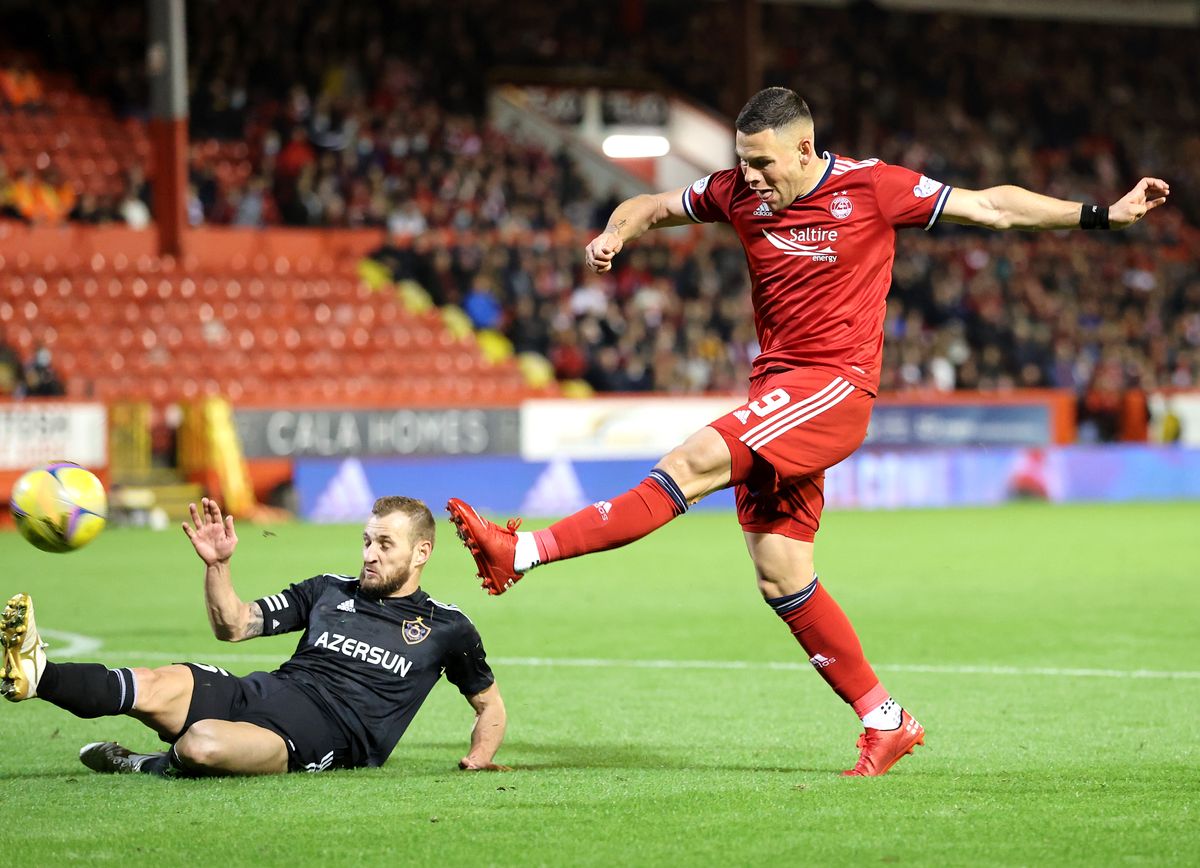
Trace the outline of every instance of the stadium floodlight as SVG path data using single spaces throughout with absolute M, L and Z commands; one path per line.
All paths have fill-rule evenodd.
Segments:
M 660 135 L 644 135 L 614 134 L 605 138 L 602 144 L 603 153 L 610 158 L 644 158 L 665 156 L 670 150 L 670 143 L 666 138 Z

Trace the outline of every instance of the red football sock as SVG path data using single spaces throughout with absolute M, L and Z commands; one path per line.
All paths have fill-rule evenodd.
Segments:
M 541 562 L 546 563 L 619 547 L 641 538 L 665 524 L 681 513 L 678 497 L 672 495 L 663 485 L 675 485 L 667 476 L 663 482 L 651 477 L 609 502 L 601 502 L 585 508 L 543 529 L 534 532 Z
M 807 601 L 794 610 L 780 614 L 820 675 L 841 698 L 853 707 L 860 717 L 887 699 L 888 695 L 866 659 L 860 642 L 852 625 L 841 608 L 818 582 Z

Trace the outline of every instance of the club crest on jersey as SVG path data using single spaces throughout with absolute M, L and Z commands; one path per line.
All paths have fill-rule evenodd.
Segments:
M 922 175 L 917 185 L 913 186 L 913 194 L 918 198 L 926 198 L 934 194 L 942 187 L 941 183 L 932 179 Z
M 419 644 L 427 638 L 431 632 L 431 628 L 423 622 L 423 617 L 418 617 L 414 620 L 404 620 L 402 626 L 402 637 L 406 644 L 411 645 Z
M 840 220 L 844 220 L 851 215 L 853 208 L 851 200 L 845 196 L 837 196 L 831 201 L 830 208 L 830 212 L 832 216 Z

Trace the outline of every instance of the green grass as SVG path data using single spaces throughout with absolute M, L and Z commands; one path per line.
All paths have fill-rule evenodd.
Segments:
M 471 710 L 448 684 L 437 688 L 385 768 L 265 779 L 178 781 L 93 775 L 76 762 L 76 750 L 87 741 L 114 738 L 140 749 L 155 746 L 154 736 L 127 718 L 83 722 L 41 701 L 0 708 L 0 787 L 7 865 L 124 864 L 727 865 L 1041 865 L 1200 864 L 1200 504 L 1071 507 L 1027 505 L 981 510 L 831 514 L 822 533 L 817 563 L 824 582 L 851 615 L 885 684 L 928 728 L 927 745 L 881 780 L 843 780 L 836 773 L 854 762 L 857 721 L 804 663 L 804 655 L 758 596 L 736 522 L 730 514 L 693 514 L 630 548 L 539 569 L 501 599 L 488 598 L 474 585 L 472 564 L 445 524 L 425 585 L 437 598 L 461 604 L 480 627 L 510 711 L 509 737 L 498 759 L 518 768 L 513 773 L 472 775 L 453 770 L 467 743 Z M 241 673 L 272 666 L 288 654 L 295 640 L 275 637 L 233 647 L 212 640 L 204 617 L 200 566 L 182 534 L 113 529 L 76 555 L 42 555 L 11 534 L 0 534 L 1 593 L 32 592 L 42 628 L 96 637 L 103 647 L 87 657 L 119 666 L 208 661 Z M 263 530 L 243 525 L 233 577 L 247 600 L 315 572 L 357 570 L 358 528 L 292 525 Z M 637 661 L 684 661 L 680 669 L 628 665 Z M 1178 673 L 1171 678 L 1119 676 L 1137 670 Z M 1051 674 L 1064 669 L 1109 670 L 1118 675 Z M 744 668 L 703 667 L 704 661 L 747 663 Z

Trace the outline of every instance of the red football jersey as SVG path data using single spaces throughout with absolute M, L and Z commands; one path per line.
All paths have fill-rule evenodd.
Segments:
M 824 152 L 829 166 L 815 188 L 778 214 L 773 213 L 748 186 L 739 168 L 721 170 L 695 182 L 683 192 L 683 207 L 695 222 L 728 222 L 736 229 L 746 254 L 752 283 L 752 300 L 760 349 L 751 374 L 755 377 L 770 369 L 816 366 L 832 368 L 854 384 L 875 394 L 879 386 L 886 298 L 891 282 L 896 227 L 933 226 L 941 213 L 951 188 L 910 170 L 873 159 L 857 161 Z

